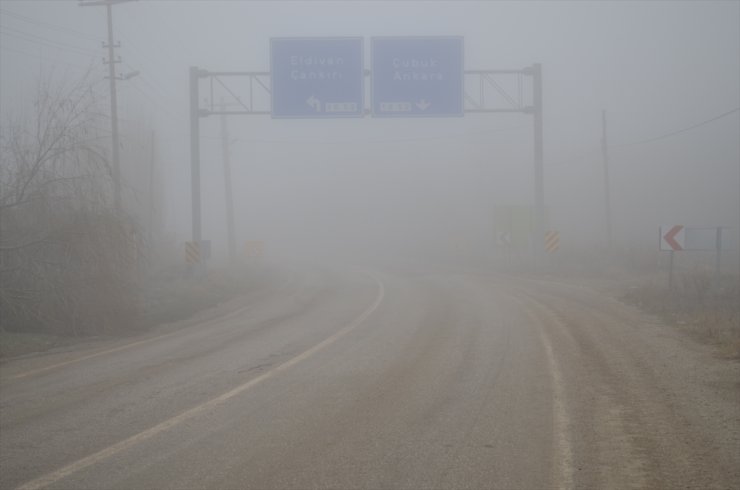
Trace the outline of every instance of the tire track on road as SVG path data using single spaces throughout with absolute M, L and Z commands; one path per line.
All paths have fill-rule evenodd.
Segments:
M 574 488 L 574 458 L 572 442 L 571 420 L 569 413 L 564 378 L 554 352 L 552 342 L 547 333 L 546 319 L 552 321 L 552 317 L 548 314 L 542 315 L 541 305 L 521 291 L 517 291 L 521 296 L 509 296 L 513 301 L 521 305 L 523 313 L 538 326 L 540 340 L 545 352 L 550 372 L 553 397 L 553 441 L 555 453 L 554 478 L 556 488 L 569 489 Z
M 360 325 L 380 306 L 385 294 L 385 289 L 381 280 L 371 273 L 365 273 L 377 282 L 378 292 L 374 302 L 351 322 L 328 338 L 301 353 L 297 356 L 215 398 L 187 410 L 148 429 L 133 435 L 119 442 L 50 473 L 20 485 L 16 490 L 34 490 L 43 488 L 59 481 L 143 442 L 184 422 L 207 412 L 282 372 L 309 358 L 335 342 Z
M 139 346 L 151 343 L 185 333 L 185 330 L 178 330 L 143 339 L 95 352 L 45 366 L 29 370 L 9 376 L 7 380 L 12 381 L 31 377 L 85 361 L 99 357 L 127 350 Z M 207 323 L 210 325 L 216 325 L 228 321 L 245 313 L 254 307 L 254 304 L 250 304 L 212 319 Z M 280 291 L 292 285 L 295 281 L 295 276 L 291 276 L 275 290 Z

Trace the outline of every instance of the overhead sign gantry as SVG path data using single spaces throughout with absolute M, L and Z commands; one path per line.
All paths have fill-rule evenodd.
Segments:
M 542 73 L 540 63 L 520 69 L 502 70 L 464 70 L 464 54 L 463 37 L 372 37 L 372 70 L 364 70 L 363 38 L 271 38 L 271 71 L 232 72 L 226 71 L 216 72 L 190 67 L 190 78 L 192 222 L 193 242 L 201 241 L 200 167 L 199 118 L 211 115 L 270 115 L 274 118 L 358 118 L 368 114 L 378 117 L 438 117 L 461 116 L 467 113 L 522 113 L 533 115 L 534 176 L 534 243 L 544 243 L 544 201 Z M 236 109 L 216 108 L 214 90 L 219 86 L 231 95 L 240 107 Z M 241 86 L 247 95 L 238 94 L 224 82 L 224 78 L 235 76 L 248 79 Z M 202 79 L 210 80 L 210 95 L 204 107 L 200 106 L 199 86 Z M 371 105 L 366 109 L 364 79 L 371 78 Z M 513 90 L 501 83 L 503 77 L 516 83 Z M 269 104 L 260 103 L 260 96 L 269 98 Z

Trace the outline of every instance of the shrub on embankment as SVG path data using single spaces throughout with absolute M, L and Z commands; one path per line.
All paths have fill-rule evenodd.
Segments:
M 735 276 L 722 276 L 719 284 L 711 274 L 696 271 L 677 274 L 670 288 L 665 281 L 651 281 L 639 286 L 633 287 L 624 295 L 624 299 L 646 311 L 658 315 L 669 323 L 684 331 L 700 342 L 716 345 L 723 357 L 740 359 L 740 280 Z
M 106 150 L 99 146 L 103 125 L 94 92 L 85 80 L 72 84 L 53 84 L 48 80 L 40 82 L 32 111 L 23 111 L 23 117 L 3 120 L 0 135 L 0 331 L 58 335 L 78 335 L 113 331 L 129 324 L 137 309 L 136 282 L 143 256 L 141 234 L 134 221 L 112 203 L 113 173 L 105 156 Z

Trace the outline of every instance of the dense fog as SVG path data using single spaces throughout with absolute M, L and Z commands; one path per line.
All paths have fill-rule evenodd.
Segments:
M 400 488 L 740 488 L 740 0 L 588 1 L 444 0 L 0 0 L 0 490 L 54 488 L 213 489 Z
M 189 108 L 188 69 L 193 66 L 212 71 L 269 72 L 272 37 L 362 37 L 365 69 L 369 70 L 373 36 L 462 36 L 465 70 L 518 70 L 541 62 L 543 76 L 545 228 L 560 231 L 561 251 L 605 247 L 604 163 L 601 149 L 602 111 L 606 111 L 614 247 L 657 250 L 658 225 L 726 226 L 727 247 L 735 249 L 740 218 L 740 148 L 738 137 L 740 70 L 740 5 L 736 2 L 643 2 L 329 1 L 143 1 L 118 3 L 113 9 L 118 74 L 125 79 L 117 82 L 125 207 L 158 236 L 169 257 L 181 260 L 183 242 L 191 239 Z M 492 260 L 501 254 L 502 217 L 512 209 L 529 209 L 534 204 L 532 115 L 521 113 L 466 113 L 463 117 L 397 118 L 278 119 L 265 115 L 208 116 L 200 119 L 203 238 L 212 241 L 214 261 L 227 257 L 222 135 L 224 120 L 228 130 L 238 253 L 247 241 L 262 241 L 266 256 L 298 255 L 353 258 L 363 262 L 385 257 Z M 34 2 L 2 0 L 0 74 L 3 123 L 32 111 L 39 80 L 78 81 L 87 69 L 103 113 L 109 113 L 106 68 L 100 61 L 108 54 L 99 44 L 107 38 L 105 7 L 82 8 L 72 1 Z M 246 77 L 228 76 L 211 86 L 205 78 L 200 83 L 201 108 L 220 103 L 236 111 L 250 95 Z M 510 95 L 517 87 L 503 74 L 494 79 Z M 466 75 L 465 92 L 474 98 L 479 80 Z M 269 94 L 255 89 L 255 104 L 269 108 Z M 531 79 L 523 76 L 524 105 L 531 104 Z M 365 79 L 365 105 L 369 107 L 369 76 Z M 111 134 L 104 120 L 102 134 Z

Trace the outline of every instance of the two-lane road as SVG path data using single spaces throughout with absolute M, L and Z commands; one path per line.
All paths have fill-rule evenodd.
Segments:
M 588 288 L 550 282 L 458 273 L 415 274 L 305 267 L 281 273 L 281 280 L 178 329 L 152 333 L 147 337 L 7 362 L 0 373 L 0 488 L 172 488 L 296 488 L 515 488 L 740 487 L 740 413 L 738 364 L 719 361 L 659 323 Z

